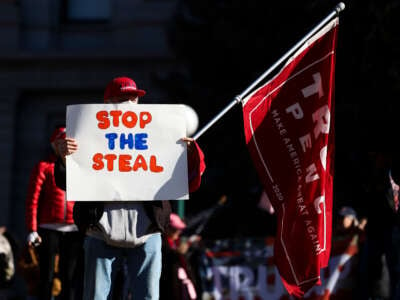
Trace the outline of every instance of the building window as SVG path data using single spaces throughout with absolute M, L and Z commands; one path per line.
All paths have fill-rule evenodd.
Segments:
M 108 21 L 111 16 L 111 0 L 65 0 L 65 19 L 69 22 L 82 22 L 99 22 Z

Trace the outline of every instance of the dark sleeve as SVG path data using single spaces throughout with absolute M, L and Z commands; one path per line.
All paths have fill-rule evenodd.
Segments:
M 171 207 L 170 201 L 166 200 L 161 200 L 163 201 L 150 201 L 149 203 L 145 203 L 143 206 L 145 210 L 147 215 L 152 223 L 153 224 L 155 225 L 156 229 L 162 231 L 160 232 L 165 232 L 166 229 L 169 223 L 170 214 L 172 210 Z
M 60 188 L 64 190 L 66 190 L 66 169 L 63 162 L 62 162 L 61 158 L 58 158 L 55 163 L 54 171 L 55 181 L 56 185 Z
M 102 216 L 104 211 L 104 202 L 98 201 L 93 201 L 87 202 L 81 201 L 83 202 L 75 202 L 73 210 L 73 218 L 75 223 L 78 227 L 81 232 L 84 234 L 89 227 L 97 224 Z

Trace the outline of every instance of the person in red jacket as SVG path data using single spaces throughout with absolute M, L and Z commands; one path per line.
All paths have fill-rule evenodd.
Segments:
M 39 294 L 38 299 L 43 300 L 52 299 L 52 285 L 54 276 L 55 262 L 55 258 L 58 253 L 59 257 L 59 274 L 62 284 L 62 290 L 58 299 L 75 299 L 75 290 L 79 284 L 77 281 L 77 274 L 78 260 L 81 256 L 83 238 L 73 220 L 73 212 L 74 202 L 65 200 L 65 191 L 56 186 L 54 175 L 54 167 L 58 154 L 54 145 L 55 139 L 65 138 L 65 127 L 56 127 L 51 137 L 50 142 L 54 151 L 47 159 L 39 161 L 34 167 L 30 177 L 26 200 L 26 225 L 28 233 L 27 240 L 28 247 L 37 247 L 39 255 L 40 265 L 40 281 L 38 289 Z

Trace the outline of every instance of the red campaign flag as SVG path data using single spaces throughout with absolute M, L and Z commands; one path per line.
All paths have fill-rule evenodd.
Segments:
M 283 282 L 289 293 L 300 297 L 315 284 L 320 284 L 320 269 L 328 265 L 331 243 L 333 175 L 334 158 L 334 90 L 335 51 L 337 35 L 338 18 L 337 17 L 307 41 L 297 53 L 290 58 L 280 72 L 271 80 L 243 100 L 243 115 L 246 140 L 251 156 L 263 185 L 264 189 L 276 212 L 278 221 L 278 227 L 274 252 L 274 258 Z

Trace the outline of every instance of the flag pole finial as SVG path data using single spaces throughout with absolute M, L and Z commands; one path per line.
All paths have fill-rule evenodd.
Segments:
M 342 2 L 341 2 L 337 4 L 335 8 L 335 9 L 337 13 L 338 14 L 345 9 L 345 4 Z

